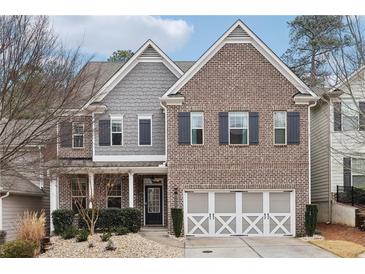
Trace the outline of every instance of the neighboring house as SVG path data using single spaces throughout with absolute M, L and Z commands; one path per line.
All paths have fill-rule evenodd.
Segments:
M 319 221 L 340 223 L 355 226 L 356 213 L 356 203 L 361 201 L 359 192 L 363 193 L 363 204 L 365 204 L 365 191 L 360 191 L 365 188 L 365 119 L 363 115 L 365 112 L 365 84 L 364 77 L 365 69 L 361 68 L 352 75 L 347 80 L 330 90 L 322 92 L 321 97 L 316 107 L 312 108 L 312 121 L 311 125 L 312 141 L 311 147 L 312 151 L 311 171 L 312 175 L 312 202 L 319 205 Z M 339 201 L 354 204 L 355 207 L 343 205 L 337 202 L 337 195 Z
M 15 239 L 19 222 L 25 211 L 35 211 L 40 213 L 43 209 L 47 217 L 46 232 L 48 234 L 50 221 L 49 220 L 50 213 L 49 206 L 49 199 L 50 195 L 49 190 L 49 183 L 46 174 L 43 174 L 44 169 L 42 166 L 44 162 L 44 147 L 27 147 L 26 152 L 22 151 L 20 156 L 15 160 L 11 168 L 1 171 L 0 176 L 0 230 L 6 231 L 6 241 L 13 240 Z
M 75 208 L 73 200 L 82 198 L 87 206 L 89 195 L 94 195 L 100 198 L 103 207 L 136 207 L 142 211 L 142 224 L 166 226 L 172 232 L 170 209 L 177 206 L 184 208 L 185 235 L 209 236 L 240 235 L 293 235 L 304 232 L 304 217 L 305 205 L 310 203 L 310 184 L 309 109 L 318 97 L 287 68 L 275 54 L 250 30 L 241 21 L 237 21 L 197 62 L 173 62 L 151 41 L 147 41 L 127 63 L 117 65 L 110 63 L 91 63 L 87 66 L 98 66 L 102 79 L 97 83 L 100 87 L 85 104 L 82 112 L 72 121 L 62 123 L 59 127 L 58 166 L 53 170 L 54 178 L 51 182 L 51 208 Z M 111 174 L 118 177 L 118 182 L 109 189 L 101 174 Z M 76 185 L 81 182 L 85 191 L 81 192 Z

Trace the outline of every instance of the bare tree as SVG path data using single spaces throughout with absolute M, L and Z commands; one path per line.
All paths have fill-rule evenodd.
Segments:
M 75 177 L 74 179 L 76 183 L 77 191 L 79 192 L 80 198 L 75 198 L 73 201 L 77 209 L 77 212 L 86 224 L 86 225 L 91 236 L 96 232 L 96 225 L 99 218 L 101 208 L 105 208 L 105 202 L 104 198 L 113 193 L 114 187 L 120 187 L 122 178 L 117 174 L 98 174 L 94 179 L 98 181 L 103 183 L 101 184 L 106 187 L 106 192 L 104 196 L 99 193 L 90 195 L 90 191 L 85 183 L 85 181 L 79 177 Z
M 16 171 L 33 168 L 25 161 L 18 160 L 27 156 L 31 147 L 37 149 L 45 151 L 56 144 L 58 139 L 56 129 L 58 124 L 69 119 L 78 114 L 85 104 L 94 94 L 98 76 L 96 70 L 92 73 L 84 73 L 85 69 L 84 65 L 87 60 L 80 54 L 79 49 L 66 49 L 54 33 L 47 16 L 0 16 L 0 172 L 7 172 Z M 35 163 L 34 173 L 39 173 L 39 165 Z M 0 188 L 4 188 L 5 181 L 0 179 Z

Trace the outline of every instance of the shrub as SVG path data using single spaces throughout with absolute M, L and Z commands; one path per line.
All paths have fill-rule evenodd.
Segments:
M 77 232 L 76 237 L 76 242 L 83 242 L 88 240 L 89 233 L 88 230 L 82 229 L 81 229 Z
M 176 237 L 180 237 L 182 232 L 183 216 L 183 210 L 180 208 L 171 208 L 171 214 L 173 223 L 173 227 L 174 233 Z
M 141 214 L 140 210 L 133 208 L 125 208 L 121 209 L 115 208 L 109 208 L 105 209 L 101 209 L 99 212 L 99 216 L 98 220 L 96 224 L 96 231 L 115 231 L 121 227 L 127 227 L 130 232 L 138 232 L 140 228 L 141 224 Z M 85 222 L 81 217 L 79 220 L 79 228 L 88 228 Z
M 61 236 L 62 238 L 68 240 L 66 239 L 71 239 L 75 237 L 77 232 L 76 228 L 73 226 L 69 226 L 62 232 Z
M 116 235 L 126 235 L 130 232 L 128 228 L 124 227 L 120 227 L 116 229 Z
M 103 232 L 100 236 L 101 240 L 104 242 L 109 241 L 111 237 L 112 236 L 110 232 Z
M 305 220 L 305 224 L 306 234 L 309 236 L 313 236 L 316 228 L 317 220 L 318 209 L 317 205 L 313 204 L 308 204 L 307 206 L 306 204 Z
M 56 235 L 59 235 L 63 233 L 68 227 L 72 226 L 74 218 L 74 212 L 71 210 L 63 209 L 59 209 L 52 212 L 52 218 L 54 227 L 54 231 Z
M 45 227 L 46 219 L 44 211 L 41 211 L 41 213 L 39 213 L 31 211 L 26 211 L 23 216 L 18 225 L 17 238 L 19 240 L 25 240 L 30 241 L 36 244 L 38 251 L 40 251 L 41 242 L 45 235 Z
M 110 239 L 109 239 L 107 244 L 105 248 L 105 250 L 110 251 L 114 251 L 116 248 L 114 245 L 113 241 Z
M 37 246 L 34 242 L 26 240 L 13 240 L 15 241 L 10 241 L 0 246 L 0 258 L 30 258 L 34 257 Z

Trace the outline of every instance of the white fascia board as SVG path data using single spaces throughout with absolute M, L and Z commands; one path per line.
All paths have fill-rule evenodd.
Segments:
M 174 94 L 180 90 L 208 61 L 227 43 L 250 43 L 277 69 L 303 94 L 308 94 L 314 97 L 318 96 L 298 78 L 269 48 L 241 21 L 239 19 L 235 24 L 218 39 L 214 45 L 209 48 L 191 68 L 161 97 L 165 99 L 170 94 Z M 226 39 L 229 34 L 238 26 L 242 28 L 246 32 L 250 35 L 251 39 L 247 38 L 237 39 L 239 38 L 230 39 Z
M 184 74 L 179 67 L 151 40 L 148 40 L 145 44 L 141 46 L 139 50 L 128 60 L 126 64 L 125 64 L 106 82 L 96 94 L 96 95 L 87 102 L 83 108 L 84 109 L 88 107 L 91 103 L 96 101 L 100 101 L 120 82 L 138 63 L 147 60 L 151 60 L 154 58 L 140 58 L 140 55 L 145 51 L 148 46 L 150 46 L 159 53 L 162 58 L 155 58 L 155 60 L 161 59 L 161 60 L 170 70 L 173 73 L 179 78 Z
M 184 101 L 184 97 L 161 97 L 160 100 L 161 102 L 165 102 L 167 106 L 168 105 L 182 105 L 182 104 Z
M 166 161 L 167 158 L 166 155 L 94 155 L 93 160 L 95 162 L 134 162 L 153 161 Z

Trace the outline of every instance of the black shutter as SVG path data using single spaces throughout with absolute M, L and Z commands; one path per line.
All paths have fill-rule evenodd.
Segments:
M 351 185 L 351 159 L 350 157 L 346 157 L 344 158 L 343 159 L 343 184 L 346 188 L 347 186 L 350 187 Z
M 259 113 L 257 112 L 250 112 L 249 115 L 249 144 L 258 144 L 259 142 Z
M 287 112 L 287 144 L 299 144 L 300 142 L 300 116 L 299 112 Z
M 229 143 L 228 138 L 229 138 L 228 125 L 229 121 L 228 120 L 228 112 L 220 112 L 219 115 L 219 143 L 223 145 L 227 145 Z
M 110 120 L 99 120 L 99 146 L 110 146 L 110 133 L 111 135 L 110 128 Z
M 365 131 L 365 102 L 359 102 L 359 130 L 361 131 Z
M 179 112 L 178 115 L 178 143 L 182 145 L 189 145 L 191 141 L 190 138 L 190 112 Z
M 333 103 L 334 111 L 334 131 L 341 131 L 342 127 L 341 118 L 342 118 L 341 111 L 341 102 L 335 102 Z
M 61 147 L 72 147 L 72 124 L 73 123 L 64 121 L 60 123 L 60 143 Z
M 151 145 L 151 120 L 149 119 L 140 119 L 139 122 L 139 144 L 142 145 Z

